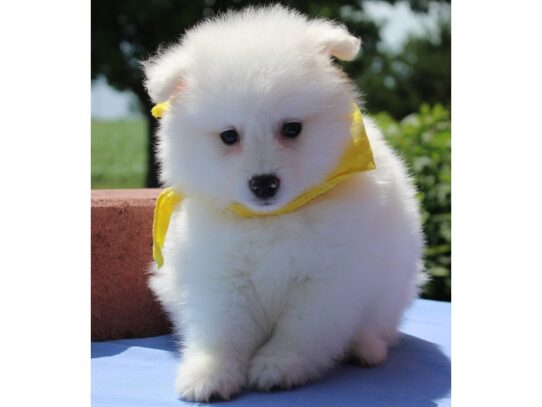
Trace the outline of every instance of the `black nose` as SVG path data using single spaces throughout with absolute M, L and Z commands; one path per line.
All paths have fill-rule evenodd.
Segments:
M 273 197 L 276 193 L 279 188 L 280 184 L 280 179 L 272 174 L 266 174 L 262 175 L 258 175 L 253 177 L 249 180 L 249 187 L 255 196 L 261 199 L 267 199 Z

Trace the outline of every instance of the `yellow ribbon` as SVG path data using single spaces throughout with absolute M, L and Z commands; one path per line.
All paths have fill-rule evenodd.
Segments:
M 157 199 L 155 206 L 154 213 L 152 233 L 153 237 L 153 258 L 157 263 L 159 268 L 163 266 L 164 261 L 162 251 L 171 216 L 176 207 L 182 200 L 182 196 L 171 188 L 168 188 L 161 192 Z
M 362 114 L 358 106 L 354 104 L 351 120 L 351 140 L 333 171 L 319 184 L 310 188 L 282 207 L 271 211 L 255 211 L 239 203 L 231 203 L 228 209 L 240 216 L 248 218 L 283 215 L 295 211 L 306 204 L 356 173 L 372 170 L 376 168 L 372 151 L 363 122 Z M 155 207 L 153 225 L 153 256 L 160 269 L 164 262 L 162 250 L 172 213 L 183 198 L 181 194 L 171 188 L 167 188 L 159 195 Z M 165 102 L 156 105 L 152 110 L 153 116 L 159 118 L 169 109 L 169 102 Z
M 151 110 L 151 113 L 153 117 L 157 119 L 162 118 L 164 114 L 170 107 L 170 103 L 171 102 L 167 101 L 165 102 L 159 103 L 154 106 Z

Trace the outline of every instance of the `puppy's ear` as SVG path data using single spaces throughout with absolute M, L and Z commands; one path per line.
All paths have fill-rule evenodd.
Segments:
M 181 45 L 177 45 L 163 51 L 159 50 L 156 55 L 141 63 L 145 74 L 145 79 L 144 84 L 147 91 L 153 102 L 157 103 L 166 101 L 171 97 L 181 92 L 184 85 L 183 75 L 186 70 L 187 62 L 183 55 L 183 51 Z
M 312 23 L 311 34 L 314 35 L 324 52 L 331 56 L 338 58 L 339 60 L 350 61 L 354 59 L 358 53 L 362 42 L 361 39 L 356 37 L 349 33 L 345 26 L 341 25 L 325 20 L 319 20 Z

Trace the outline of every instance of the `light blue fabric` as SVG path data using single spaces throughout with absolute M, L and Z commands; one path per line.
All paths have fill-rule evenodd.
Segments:
M 399 344 L 391 350 L 387 362 L 379 367 L 367 368 L 344 364 L 336 368 L 319 381 L 289 391 L 257 392 L 246 392 L 228 402 L 214 403 L 233 407 L 252 406 L 264 407 L 295 406 L 318 407 L 364 406 L 375 407 L 397 406 L 407 407 L 450 406 L 450 304 L 424 300 L 417 300 L 406 313 L 401 329 L 403 333 Z M 179 359 L 172 336 L 165 336 L 92 343 L 92 407 L 180 406 L 195 405 L 177 399 L 174 390 L 174 380 Z

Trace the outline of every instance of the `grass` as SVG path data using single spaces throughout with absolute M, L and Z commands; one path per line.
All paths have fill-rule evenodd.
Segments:
M 147 156 L 147 141 L 146 124 L 144 119 L 125 119 L 116 121 L 91 120 L 91 185 L 93 189 L 114 188 L 143 188 L 145 183 Z

